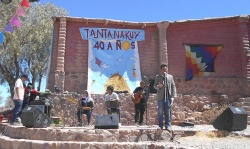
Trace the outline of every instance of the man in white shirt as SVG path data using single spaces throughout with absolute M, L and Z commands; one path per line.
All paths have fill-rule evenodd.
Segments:
M 14 125 L 17 121 L 17 119 L 22 109 L 22 107 L 24 96 L 24 88 L 23 83 L 28 79 L 28 75 L 24 74 L 20 78 L 16 80 L 14 90 L 14 94 L 13 99 L 15 106 L 13 110 L 11 124 Z
M 108 114 L 112 114 L 112 112 L 116 112 L 119 116 L 119 122 L 120 120 L 120 112 L 119 99 L 120 101 L 118 94 L 114 92 L 113 93 L 114 89 L 113 86 L 108 86 L 106 92 L 107 90 L 107 94 L 105 96 L 105 102 L 107 106 L 107 108 Z M 114 103 L 117 103 L 117 105 L 112 104 Z M 115 102 L 112 102 L 113 100 Z M 109 102 L 110 100 L 111 102 Z

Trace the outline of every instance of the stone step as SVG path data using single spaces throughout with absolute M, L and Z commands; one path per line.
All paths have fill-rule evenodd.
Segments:
M 242 109 L 243 107 L 245 111 L 250 111 L 250 106 L 242 106 Z
M 232 106 L 240 107 L 245 106 L 250 106 L 250 102 L 234 102 L 233 101 Z
M 78 127 L 59 127 L 37 128 L 27 128 L 21 125 L 19 126 L 14 126 L 7 124 L 0 129 L 5 130 L 3 135 L 11 138 L 16 139 L 20 138 L 29 140 L 52 141 L 73 141 L 96 142 L 127 142 L 150 141 L 156 141 L 169 140 L 171 135 L 168 131 L 162 130 L 156 125 L 148 126 L 122 126 L 118 129 L 95 129 L 94 126 Z
M 245 102 L 245 98 L 238 98 L 233 101 L 237 102 Z
M 22 126 L 14 126 L 6 124 L 0 123 L 0 132 L 4 132 L 0 136 L 0 149 L 22 148 L 29 149 L 37 149 L 41 148 L 52 149 L 67 149 L 72 148 L 76 149 L 85 148 L 117 148 L 121 149 L 140 148 L 149 148 L 147 149 L 156 148 L 187 148 L 187 146 L 183 146 L 176 142 L 169 139 L 173 136 L 165 130 L 156 129 L 154 135 L 150 134 L 149 135 L 143 134 L 154 128 L 152 128 L 147 126 L 142 129 L 136 127 L 137 129 L 126 127 L 113 130 L 109 129 L 99 130 L 100 129 L 86 128 L 80 127 L 68 129 L 67 127 L 53 128 L 26 128 L 26 129 Z M 121 137 L 126 129 L 130 132 L 131 137 L 126 139 L 133 139 L 128 141 L 120 140 L 121 142 L 115 141 L 117 142 L 105 142 L 101 140 L 97 141 L 82 141 L 85 139 L 74 141 L 70 141 L 72 136 L 72 132 L 77 132 L 83 134 L 83 137 L 89 137 L 87 133 L 92 133 L 96 130 L 98 135 L 92 137 L 94 140 L 99 134 L 103 138 L 108 137 L 106 133 L 100 133 L 103 132 L 109 131 L 111 136 L 113 133 L 115 137 Z M 172 126 L 173 133 L 175 137 L 173 139 L 177 139 L 182 136 L 190 136 L 194 135 L 198 132 L 214 132 L 222 133 L 210 125 L 196 125 L 191 127 Z M 23 137 L 33 138 L 31 139 L 19 138 L 13 138 L 5 135 L 10 132 L 16 135 L 19 135 L 18 129 L 22 129 L 21 133 Z M 250 138 L 249 129 L 240 132 L 241 136 Z M 57 132 L 56 135 L 57 139 L 61 139 L 61 141 L 57 140 L 52 140 L 55 138 L 51 138 L 50 133 L 54 133 Z M 50 137 L 46 140 L 38 139 L 37 141 L 32 139 L 39 137 L 44 137 L 43 136 Z M 237 130 L 230 133 L 239 135 Z M 32 134 L 29 133 L 29 131 L 36 132 Z M 154 138 L 156 140 L 151 141 L 150 138 Z M 138 129 L 140 133 L 136 133 Z M 121 136 L 118 136 L 120 132 Z M 30 134 L 31 136 L 25 136 Z M 63 138 L 67 140 L 63 140 Z
M 174 148 L 176 147 L 176 143 L 169 141 L 163 141 L 157 142 L 159 141 L 151 142 L 152 141 L 144 142 L 77 142 L 57 141 L 50 141 L 32 140 L 18 139 L 14 139 L 4 136 L 0 136 L 0 148 L 3 149 L 11 149 L 16 148 L 31 149 L 43 149 L 41 148 L 50 149 L 56 149 L 54 148 L 61 149 L 73 149 L 94 148 L 105 148 L 109 149 L 114 148 L 124 149 L 141 148 L 150 148 L 148 149 L 155 148 Z M 178 146 L 178 148 L 184 148 L 184 146 Z
M 246 97 L 245 100 L 245 102 L 250 102 L 250 97 Z

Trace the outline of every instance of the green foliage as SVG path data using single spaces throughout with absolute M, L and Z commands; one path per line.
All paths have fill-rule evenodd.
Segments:
M 12 91 L 15 82 L 18 77 L 23 73 L 29 74 L 30 82 L 34 83 L 38 80 L 40 88 L 41 78 L 46 75 L 46 72 L 48 65 L 50 53 L 50 47 L 53 29 L 53 23 L 52 16 L 63 16 L 67 15 L 67 11 L 50 3 L 43 4 L 35 3 L 30 3 L 31 6 L 29 8 L 23 7 L 26 13 L 25 17 L 19 17 L 21 24 L 21 28 L 14 27 L 14 33 L 4 32 L 5 40 L 3 45 L 0 45 L 0 84 L 7 83 Z M 21 0 L 16 0 L 7 5 L 0 3 L 0 30 L 3 30 L 4 28 L 15 14 L 16 11 L 19 7 Z

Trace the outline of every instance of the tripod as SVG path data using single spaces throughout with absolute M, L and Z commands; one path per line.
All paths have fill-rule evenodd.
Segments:
M 148 125 L 148 112 L 147 103 L 147 99 L 146 102 L 144 106 L 146 110 L 146 125 Z
M 149 81 L 149 83 L 145 89 L 146 89 L 144 94 L 144 98 L 146 102 L 145 101 L 144 107 L 146 110 L 146 125 L 148 125 L 148 105 L 147 105 L 150 91 L 149 84 L 150 86 L 151 81 Z

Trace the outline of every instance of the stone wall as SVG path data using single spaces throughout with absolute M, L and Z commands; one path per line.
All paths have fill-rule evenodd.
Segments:
M 242 22 L 240 17 L 229 17 L 231 18 L 217 19 L 212 19 L 189 21 L 178 22 L 170 23 L 166 33 L 168 42 L 169 72 L 171 74 L 177 79 L 176 84 L 178 93 L 183 94 L 213 94 L 217 93 L 222 94 L 249 95 L 249 87 L 247 83 L 246 71 L 247 66 L 246 61 L 246 49 L 242 45 L 244 44 L 246 48 L 249 45 L 243 43 L 246 42 L 246 36 L 249 32 L 245 29 L 247 26 L 247 24 Z M 185 81 L 186 63 L 185 43 L 186 44 L 223 45 L 222 50 L 216 58 L 214 64 L 214 72 L 211 72 L 208 76 L 200 77 L 195 76 L 191 81 Z
M 212 103 L 221 101 L 226 102 L 231 102 L 235 99 L 229 99 L 225 94 L 224 96 L 220 95 L 215 96 L 193 95 L 180 95 L 175 99 L 173 109 L 173 121 L 172 119 L 173 124 L 177 125 L 181 122 L 192 122 L 196 124 L 208 124 L 203 117 L 202 112 L 211 108 Z M 74 125 L 77 123 L 77 119 L 76 115 L 77 105 L 69 100 L 69 99 L 76 101 L 82 97 L 78 94 L 52 94 L 51 97 L 53 100 L 54 115 L 59 116 L 63 120 L 65 125 Z M 134 116 L 135 114 L 134 109 L 134 105 L 131 100 L 131 94 L 119 94 L 119 98 L 121 99 L 121 121 L 122 125 L 134 125 Z M 156 94 L 150 94 L 150 96 L 147 104 L 148 106 L 147 115 L 145 112 L 144 119 L 144 124 L 146 124 L 146 114 L 147 116 L 147 125 L 158 125 L 157 114 L 157 103 Z M 91 95 L 95 102 L 95 107 L 92 116 L 91 120 L 91 124 L 94 125 L 95 115 L 100 114 L 107 114 L 106 109 L 104 104 L 103 95 Z M 86 117 L 84 114 L 84 122 L 86 125 Z M 213 116 L 216 117 L 216 115 Z
M 53 47 L 51 58 L 50 73 L 48 73 L 48 79 L 47 88 L 53 90 L 54 85 L 58 84 L 55 79 L 58 75 L 57 67 L 61 61 L 60 56 L 64 55 L 59 53 L 62 48 L 60 43 L 61 37 L 65 39 L 64 67 L 63 77 L 65 86 L 64 91 L 81 93 L 87 88 L 88 68 L 88 41 L 82 39 L 79 29 L 81 27 L 94 27 L 132 29 L 143 29 L 145 32 L 145 40 L 138 42 L 139 53 L 140 57 L 141 73 L 149 78 L 153 78 L 159 71 L 159 66 L 162 61 L 166 62 L 169 66 L 169 73 L 173 75 L 176 81 L 178 94 L 196 94 L 215 95 L 219 94 L 236 95 L 250 95 L 249 87 L 246 80 L 248 76 L 249 62 L 247 51 L 249 51 L 249 40 L 247 36 L 249 33 L 249 22 L 247 17 L 236 16 L 236 17 L 221 18 L 198 20 L 193 20 L 170 22 L 155 22 L 155 25 L 146 25 L 140 26 L 139 23 L 132 23 L 128 25 L 117 21 L 110 22 L 107 20 L 101 20 L 97 19 L 91 22 L 87 19 L 75 18 L 66 18 L 66 26 L 62 26 L 62 22 L 60 17 L 55 19 Z M 186 60 L 184 44 L 196 44 L 221 45 L 225 46 L 215 60 L 214 66 L 215 70 L 209 76 L 199 77 L 195 77 L 190 81 L 186 82 L 185 79 Z M 162 32 L 165 32 L 165 39 Z
M 228 97 L 232 99 L 240 95 L 243 96 L 248 96 L 249 88 L 247 82 L 247 78 L 226 77 L 196 77 L 191 81 L 185 81 L 185 78 L 181 77 L 174 77 L 177 89 L 177 93 L 186 94 L 191 94 L 189 93 L 196 94 L 209 94 L 210 96 L 226 94 Z

